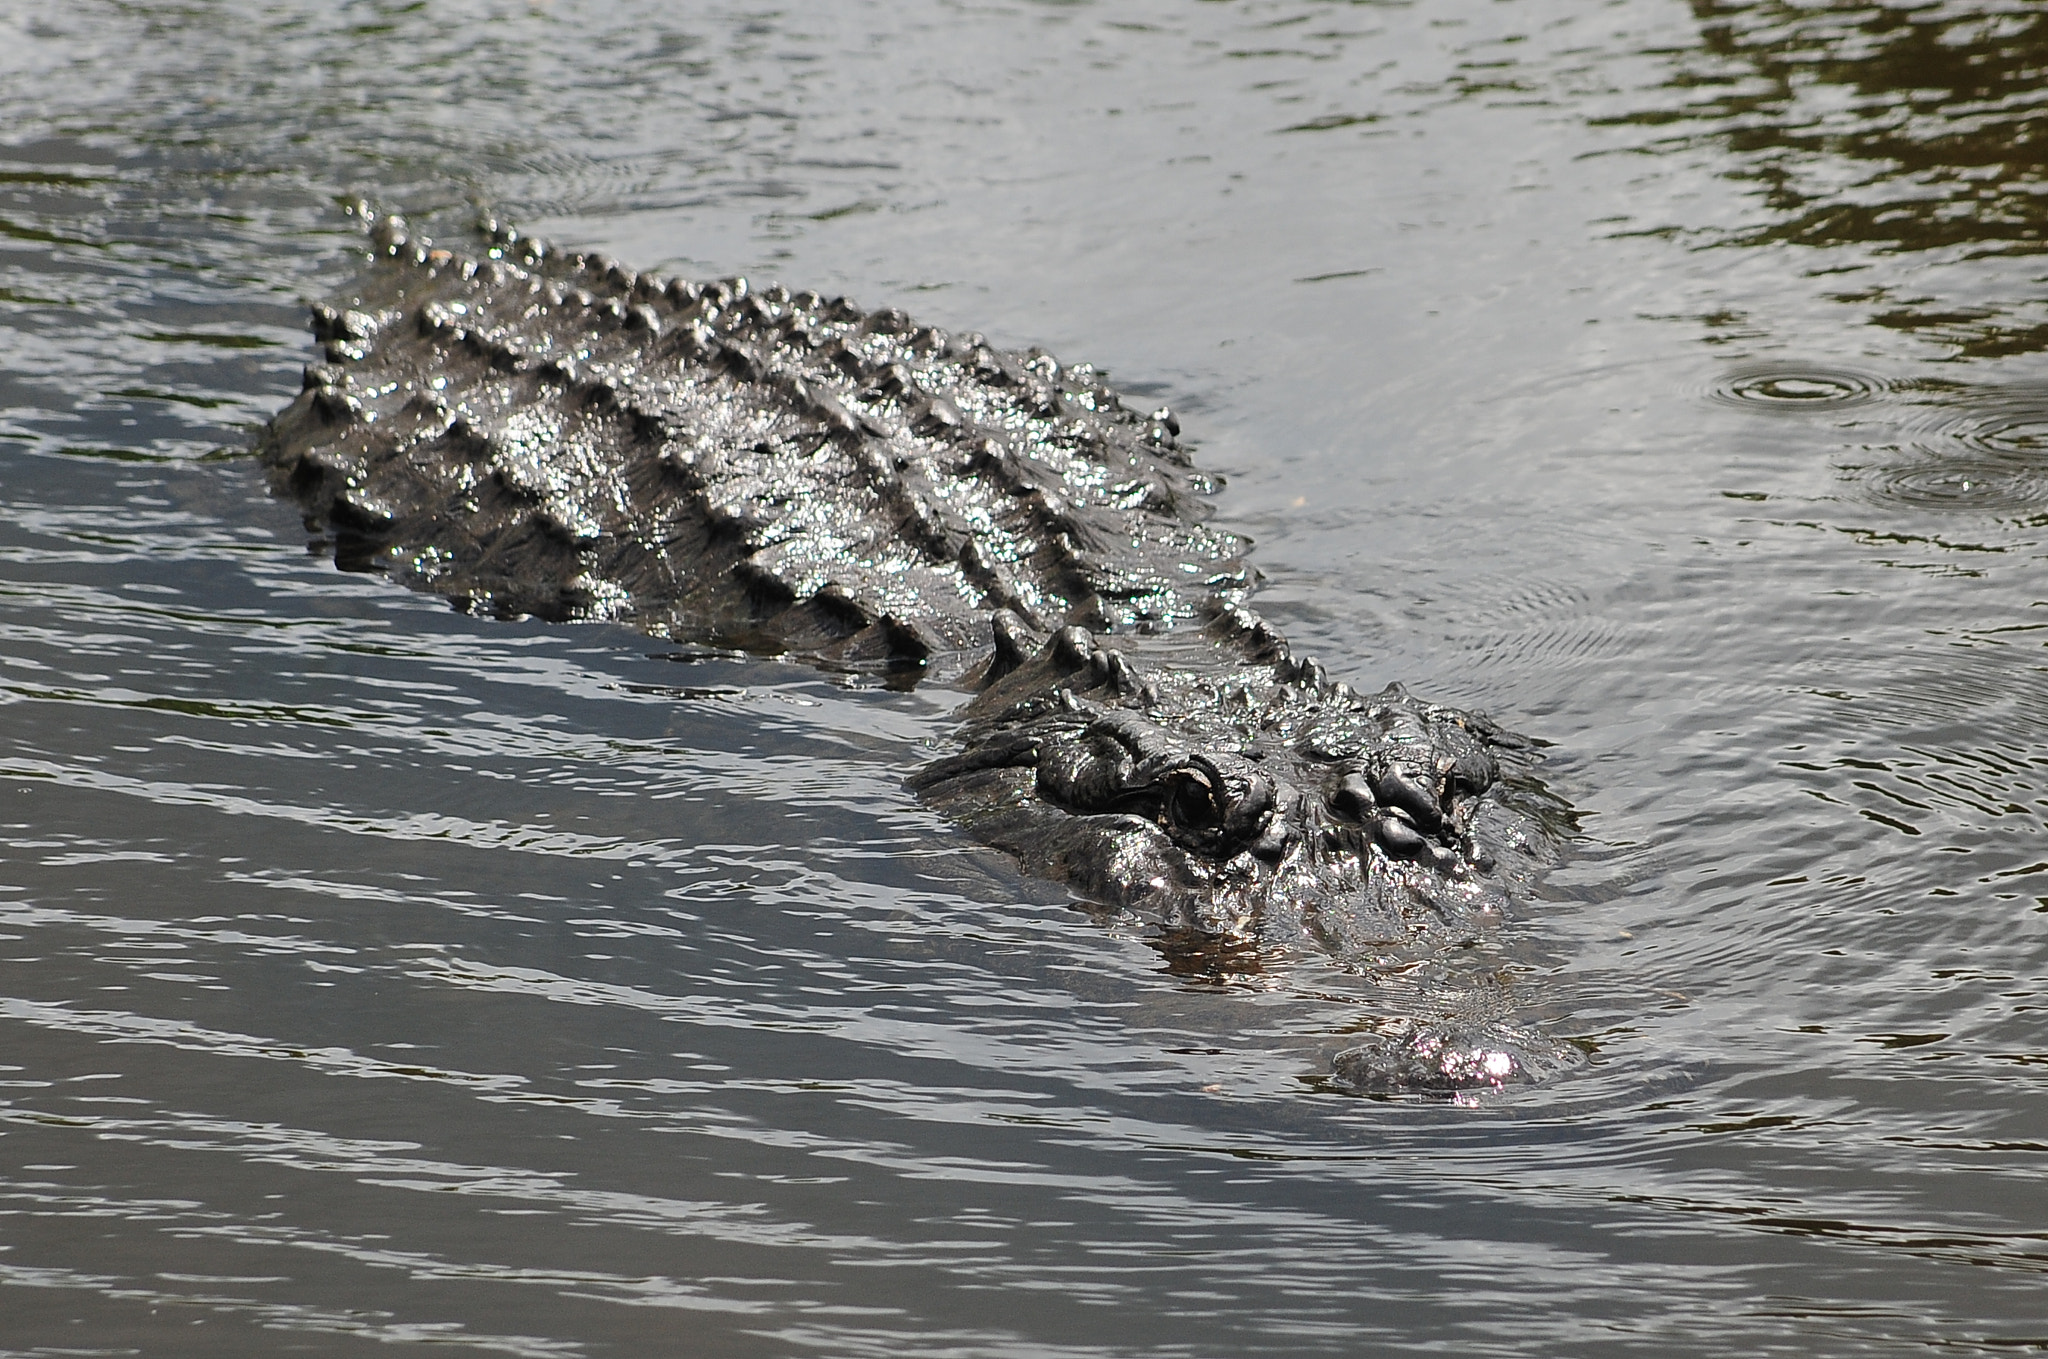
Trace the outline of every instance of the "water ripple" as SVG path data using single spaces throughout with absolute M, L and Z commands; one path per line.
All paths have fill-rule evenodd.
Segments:
M 1891 382 L 1878 375 L 1848 368 L 1776 362 L 1749 365 L 1727 373 L 1709 385 L 1706 394 L 1710 400 L 1736 408 L 1782 414 L 1826 413 L 1869 405 L 1891 390 Z
M 1899 392 L 1899 414 L 1886 443 L 1871 446 L 1883 459 L 1845 467 L 1856 480 L 1862 497 L 1874 503 L 1923 511 L 1965 513 L 1996 519 L 2026 518 L 2048 510 L 2048 388 L 2029 385 L 1990 387 L 1948 383 L 1923 383 Z

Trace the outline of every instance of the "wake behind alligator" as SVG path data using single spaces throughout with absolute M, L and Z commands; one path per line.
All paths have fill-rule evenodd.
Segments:
M 478 612 L 624 621 L 656 635 L 778 654 L 966 690 L 957 749 L 909 776 L 918 795 L 977 837 L 1094 902 L 1150 922 L 1170 948 L 1317 946 L 1364 970 L 1488 933 L 1552 855 L 1562 810 L 1531 777 L 1532 747 L 1481 717 L 1413 699 L 1397 687 L 1367 696 L 1328 676 L 1248 608 L 1247 542 L 1207 523 L 1209 482 L 1192 468 L 1171 413 L 1129 411 L 1094 371 L 809 293 L 635 274 L 603 256 L 558 253 L 509 229 L 488 226 L 471 250 L 448 250 L 363 207 L 374 259 L 348 300 L 313 310 L 326 361 L 307 367 L 302 394 L 265 429 L 260 452 L 347 568 L 377 569 Z M 1393 1023 L 1335 1060 L 1338 1082 L 1362 1090 L 1450 1090 L 1525 1081 L 1573 1060 L 1576 1051 L 1511 1023 L 1470 1019 Z

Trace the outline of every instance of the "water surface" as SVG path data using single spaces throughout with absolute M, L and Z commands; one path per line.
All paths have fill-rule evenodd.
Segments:
M 0 1354 L 371 1354 L 427 1345 L 515 1355 L 1844 1354 L 2048 1350 L 2048 1048 L 2043 535 L 2048 523 L 2048 309 L 2043 279 L 2048 20 L 2022 5 L 1513 0 L 850 4 L 790 9 L 536 3 L 20 5 L 0 18 Z M 245 453 L 312 353 L 302 303 L 345 282 L 357 247 L 338 204 L 364 193 L 453 233 L 479 211 L 664 272 L 776 278 L 1109 368 L 1127 391 L 1173 404 L 1268 579 L 1259 606 L 1335 674 L 1483 709 L 1550 744 L 1545 778 L 1581 810 L 1583 841 L 1460 977 L 1596 1054 L 1580 1074 L 1472 1105 L 1359 1100 L 1323 1082 L 1330 1054 L 1435 984 L 1295 959 L 1230 983 L 1174 974 L 1139 930 L 1097 920 L 926 814 L 899 784 L 954 702 L 593 627 L 475 619 L 323 559 Z

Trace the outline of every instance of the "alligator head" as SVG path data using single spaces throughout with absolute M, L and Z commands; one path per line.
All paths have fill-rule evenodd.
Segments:
M 1463 937 L 1488 928 L 1507 906 L 1503 860 L 1525 861 L 1540 847 L 1529 812 L 1543 809 L 1541 792 L 1508 798 L 1501 760 L 1524 761 L 1531 747 L 1479 716 L 1416 701 L 1396 686 L 1369 697 L 1327 680 L 1315 664 L 1210 656 L 1192 665 L 1183 654 L 1149 669 L 1071 629 L 969 706 L 964 750 L 918 770 L 911 781 L 927 801 L 1040 873 L 1063 879 L 1085 898 L 1144 919 L 1168 934 L 1277 943 L 1306 938 L 1346 960 L 1363 961 L 1407 949 L 1420 938 Z
M 1418 701 L 1396 686 L 1365 696 L 1290 657 L 1273 632 L 1237 606 L 1224 611 L 1264 646 L 1215 645 L 1180 634 L 1101 641 L 1070 627 L 968 704 L 963 749 L 920 768 L 909 780 L 926 801 L 986 842 L 1015 854 L 1027 871 L 1063 880 L 1082 898 L 1150 925 L 1170 971 L 1213 977 L 1259 971 L 1273 953 L 1303 942 L 1372 973 L 1487 935 L 1507 910 L 1511 887 L 1526 886 L 1571 827 L 1570 812 L 1529 774 L 1533 746 L 1480 716 Z M 1495 1017 L 1452 1014 L 1433 1021 L 1394 1020 L 1333 1057 L 1330 1079 L 1338 1087 L 1370 1095 L 1449 1094 L 1535 1081 L 1584 1060 L 1575 1046 Z

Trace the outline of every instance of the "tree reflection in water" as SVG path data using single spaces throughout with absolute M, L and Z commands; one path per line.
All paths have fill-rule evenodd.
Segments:
M 1858 258 L 1824 264 L 1811 272 L 1861 273 L 1875 256 L 1913 256 L 1880 269 L 1868 286 L 1836 293 L 1833 300 L 1867 306 L 1870 323 L 1942 342 L 1954 357 L 1986 358 L 2048 349 L 2048 314 L 2008 290 L 1987 295 L 1951 279 L 1930 290 L 1924 271 L 1969 261 L 1981 283 L 1984 259 L 2042 254 L 2048 228 L 2048 8 L 2005 4 L 1751 3 L 1693 0 L 1701 40 L 1696 48 L 1670 54 L 1672 70 L 1664 88 L 1677 102 L 1596 122 L 1665 128 L 1657 147 L 1668 152 L 1712 142 L 1726 177 L 1752 187 L 1766 217 L 1710 232 L 1715 244 L 1846 250 Z

